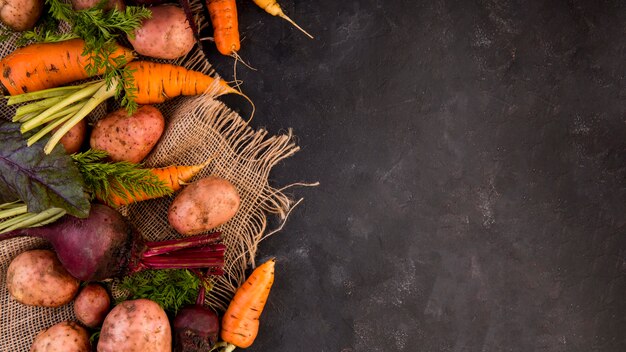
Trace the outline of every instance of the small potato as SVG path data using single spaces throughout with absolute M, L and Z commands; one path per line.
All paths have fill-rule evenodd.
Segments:
M 112 309 L 105 319 L 102 328 L 97 348 L 97 352 L 172 352 L 172 337 L 170 323 L 164 310 L 156 302 L 146 299 L 139 299 L 122 302 Z
M 23 31 L 32 29 L 43 11 L 44 0 L 0 0 L 0 21 L 14 31 Z
M 60 142 L 64 147 L 67 153 L 70 154 L 75 153 L 79 151 L 85 139 L 87 128 L 87 124 L 85 119 L 83 119 L 78 123 L 71 129 L 61 138 Z
M 173 5 L 161 5 L 150 8 L 153 14 L 151 18 L 143 21 L 142 26 L 134 32 L 135 37 L 127 36 L 137 53 L 147 56 L 164 59 L 175 59 L 183 56 L 190 52 L 195 43 L 193 32 L 182 9 Z
M 79 321 L 89 327 L 94 328 L 101 325 L 110 309 L 110 305 L 111 303 L 109 295 L 105 288 L 98 284 L 91 283 L 84 287 L 77 296 L 74 303 L 74 311 L 76 316 Z
M 164 131 L 165 125 L 164 117 L 158 109 L 150 105 L 146 105 L 139 108 L 133 115 L 129 116 L 125 109 L 118 110 L 108 115 L 96 123 L 92 131 L 90 139 L 90 145 L 92 149 L 102 150 L 108 152 L 112 161 L 127 161 L 135 163 L 141 162 L 150 152 L 156 144 Z
M 236 188 L 228 181 L 222 178 L 213 176 L 201 179 L 189 185 L 178 194 L 170 206 L 168 213 L 168 220 L 171 226 L 179 233 L 185 235 L 195 235 L 206 231 L 212 229 L 225 223 L 235 215 L 240 205 L 240 198 Z
M 58 307 L 69 303 L 75 296 L 79 288 L 79 281 L 70 275 L 62 265 L 53 251 L 49 250 L 32 250 L 21 253 L 10 264 L 7 273 L 7 288 L 11 296 L 21 303 L 27 305 L 50 307 Z
M 76 323 L 71 321 L 64 321 L 53 326 L 39 333 L 36 337 L 31 347 L 30 352 L 88 352 L 91 350 L 90 345 L 88 331 Z
M 99 4 L 101 0 L 72 0 L 71 2 L 74 10 L 81 10 L 88 9 L 94 7 Z M 105 5 L 104 10 L 110 10 L 116 8 L 121 11 L 125 9 L 125 5 L 123 0 L 108 0 L 108 3 Z

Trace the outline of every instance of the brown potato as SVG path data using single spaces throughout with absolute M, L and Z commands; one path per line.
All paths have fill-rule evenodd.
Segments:
M 127 36 L 137 53 L 147 56 L 164 59 L 175 59 L 183 56 L 189 53 L 193 47 L 195 43 L 194 35 L 183 10 L 175 5 L 162 5 L 151 7 L 152 15 L 150 19 L 144 20 L 141 27 L 134 32 L 135 37 Z
M 79 288 L 79 281 L 70 275 L 62 265 L 53 251 L 49 250 L 31 250 L 22 253 L 12 260 L 9 266 L 7 273 L 7 288 L 11 296 L 21 303 L 28 305 L 48 307 L 58 307 L 69 303 L 75 296 Z
M 240 198 L 236 188 L 228 181 L 222 178 L 212 176 L 198 180 L 186 187 L 183 191 L 178 194 L 170 206 L 168 213 L 168 220 L 171 226 L 182 235 L 195 235 L 212 229 L 225 223 L 235 215 L 240 205 Z
M 23 31 L 32 29 L 43 11 L 44 0 L 0 0 L 0 21 L 14 31 Z
M 89 336 L 85 328 L 72 321 L 65 321 L 52 326 L 39 333 L 31 346 L 30 352 L 88 352 L 92 349 L 90 347 Z
M 81 10 L 88 9 L 94 7 L 99 4 L 101 0 L 71 0 L 72 5 L 75 10 Z M 125 10 L 125 4 L 123 0 L 108 0 L 108 3 L 105 5 L 104 10 L 109 10 L 115 8 L 119 10 Z
M 156 144 L 164 131 L 165 125 L 165 121 L 160 111 L 156 108 L 150 105 L 146 105 L 139 108 L 133 115 L 129 116 L 123 108 L 112 113 L 97 122 L 94 127 L 90 139 L 90 145 L 92 149 L 104 150 L 109 153 L 111 161 L 127 161 L 135 163 L 141 162 L 150 152 Z
M 84 287 L 77 296 L 74 303 L 74 311 L 76 316 L 79 321 L 89 327 L 94 328 L 101 325 L 110 309 L 111 301 L 108 293 L 105 288 L 98 284 L 91 283 Z
M 85 119 L 83 119 L 78 123 L 71 129 L 61 138 L 60 142 L 64 147 L 67 153 L 70 154 L 75 153 L 79 151 L 84 141 L 86 134 L 87 128 L 87 124 Z
M 146 298 L 121 302 L 107 316 L 103 324 L 97 348 L 98 352 L 168 352 L 172 352 L 172 338 L 171 329 L 168 318 L 164 310 L 156 303 Z

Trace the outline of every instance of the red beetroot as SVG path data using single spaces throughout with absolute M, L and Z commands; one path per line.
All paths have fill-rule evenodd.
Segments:
M 105 205 L 93 204 L 88 218 L 81 219 L 66 215 L 58 221 L 46 226 L 17 230 L 0 235 L 0 240 L 23 236 L 44 238 L 50 242 L 55 250 L 60 261 L 71 275 L 82 281 L 99 281 L 109 278 L 122 276 L 147 269 L 162 269 L 173 268 L 184 269 L 205 268 L 212 269 L 211 273 L 220 273 L 224 262 L 223 256 L 225 247 L 218 243 L 221 239 L 220 233 L 216 233 L 158 242 L 144 242 L 119 212 Z
M 219 332 L 219 320 L 217 314 L 212 310 L 203 305 L 205 294 L 205 290 L 202 285 L 195 305 L 187 306 L 181 309 L 176 316 L 173 322 L 174 338 L 174 352 L 195 352 L 210 351 L 217 341 Z

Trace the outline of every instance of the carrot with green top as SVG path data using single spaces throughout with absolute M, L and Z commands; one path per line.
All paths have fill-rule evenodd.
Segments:
M 63 42 L 34 44 L 19 48 L 0 60 L 0 82 L 10 95 L 14 95 L 42 90 L 57 87 L 75 81 L 89 78 L 86 68 L 93 60 L 92 55 L 84 55 L 85 43 L 82 39 L 72 39 Z M 125 57 L 121 62 L 127 63 L 134 59 L 134 55 L 130 49 L 118 45 L 116 51 L 108 58 L 112 64 L 117 64 L 117 58 Z M 104 66 L 98 71 L 98 75 L 104 73 Z
M 209 162 L 203 164 L 184 166 L 176 165 L 163 168 L 156 168 L 148 169 L 151 175 L 155 176 L 157 181 L 161 182 L 172 193 L 178 190 L 200 172 Z M 141 191 L 135 192 L 125 189 L 122 190 L 123 195 L 119 193 L 110 193 L 108 199 L 101 199 L 110 206 L 117 207 L 137 202 L 160 197 L 160 195 L 152 195 Z M 111 179 L 112 186 L 116 188 L 116 181 Z

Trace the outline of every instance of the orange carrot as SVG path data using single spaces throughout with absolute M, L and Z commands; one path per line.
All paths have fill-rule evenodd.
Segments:
M 224 55 L 233 56 L 240 48 L 240 39 L 239 35 L 236 2 L 235 0 L 206 0 L 207 7 L 209 12 L 214 31 L 214 40 L 219 52 Z
M 275 259 L 271 259 L 255 269 L 251 275 L 242 286 L 238 289 L 225 314 L 222 320 L 221 337 L 223 341 L 229 343 L 224 351 L 233 351 L 235 347 L 246 348 L 250 346 L 254 341 L 258 333 L 259 323 L 259 319 L 268 297 L 274 280 L 274 273 Z
M 61 42 L 34 44 L 19 48 L 7 56 L 0 60 L 0 82 L 9 94 L 13 95 L 42 90 L 55 87 L 75 81 L 88 78 L 85 67 L 91 60 L 90 55 L 83 55 L 85 43 L 80 39 L 74 39 Z M 125 56 L 127 63 L 135 58 L 131 50 L 118 45 L 117 51 L 109 58 L 113 64 L 114 57 Z M 98 74 L 104 73 L 103 67 Z
M 209 162 L 203 164 L 187 166 L 171 166 L 163 168 L 156 168 L 150 169 L 150 172 L 157 177 L 159 181 L 163 182 L 167 188 L 174 192 L 180 189 L 185 183 L 189 181 L 203 169 Z M 113 193 L 110 194 L 109 199 L 103 200 L 110 206 L 116 207 L 150 199 L 157 198 L 141 192 L 135 193 L 125 190 L 125 195 L 123 196 Z M 115 180 L 110 182 L 114 184 Z
M 253 0 L 256 5 L 263 9 L 268 13 L 274 16 L 278 16 L 282 18 L 290 23 L 310 38 L 313 39 L 313 36 L 308 33 L 285 14 L 276 0 Z
M 134 88 L 136 96 L 135 101 L 139 104 L 149 104 L 162 103 L 167 99 L 182 95 L 195 95 L 202 94 L 214 85 L 217 85 L 217 95 L 230 94 L 244 95 L 230 86 L 225 81 L 211 77 L 200 72 L 188 70 L 183 67 L 170 64 L 165 64 L 143 61 L 136 61 L 125 66 L 131 70 L 134 78 L 133 86 L 127 86 L 127 91 Z

